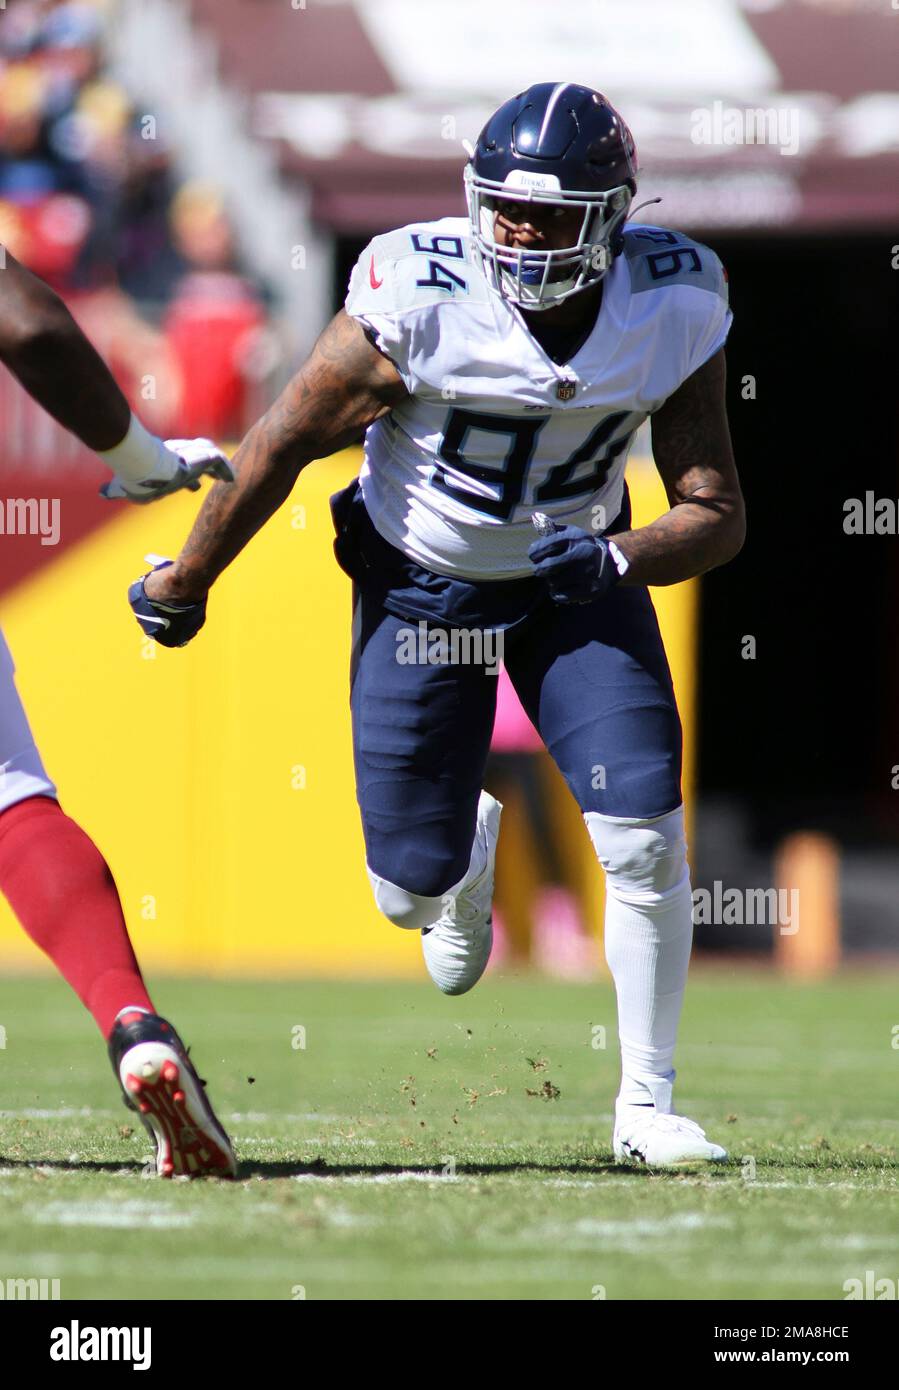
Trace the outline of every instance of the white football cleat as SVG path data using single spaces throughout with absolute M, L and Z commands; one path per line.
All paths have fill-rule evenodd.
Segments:
M 495 858 L 502 804 L 483 790 L 479 799 L 476 836 L 484 844 L 487 862 L 482 872 L 459 892 L 433 927 L 422 929 L 422 945 L 425 962 L 431 978 L 441 991 L 450 995 L 462 995 L 476 984 L 487 966 L 493 943 L 492 908 Z
M 644 1165 L 649 1168 L 677 1168 L 723 1162 L 728 1158 L 727 1151 L 719 1145 L 710 1142 L 698 1124 L 682 1116 L 660 1112 L 650 1105 L 624 1107 L 617 1110 L 613 1136 L 613 1148 L 616 1161 Z

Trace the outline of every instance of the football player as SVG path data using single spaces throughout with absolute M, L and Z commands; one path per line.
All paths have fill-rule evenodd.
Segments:
M 236 1165 L 232 1149 L 205 1096 L 202 1084 L 174 1027 L 155 1012 L 133 951 L 115 884 L 103 856 L 82 829 L 63 812 L 34 742 L 15 684 L 13 659 L 0 633 L 0 888 L 28 935 L 45 951 L 92 1015 L 108 1044 L 110 1057 L 127 1104 L 139 1114 L 154 1144 L 157 1172 L 163 1176 L 235 1175 Z M 104 496 L 146 503 L 184 488 L 197 490 L 202 474 L 231 479 L 230 464 L 208 439 L 163 441 L 148 433 L 132 411 L 108 370 L 54 291 L 6 253 L 0 276 L 0 359 L 42 407 L 108 464 L 114 476 L 100 489 Z
M 669 671 L 647 586 L 679 583 L 730 560 L 741 548 L 746 524 L 726 418 L 724 344 L 731 322 L 724 269 L 711 249 L 661 226 L 627 225 L 638 173 L 634 143 L 625 122 L 601 94 L 575 84 L 544 82 L 507 101 L 486 124 L 464 172 L 469 216 L 415 224 L 375 237 L 354 268 L 344 308 L 325 329 L 305 366 L 244 441 L 236 459 L 236 483 L 212 488 L 182 553 L 131 586 L 130 599 L 143 629 L 170 646 L 190 641 L 205 621 L 207 595 L 216 577 L 289 494 L 302 467 L 366 434 L 361 476 L 333 501 L 338 561 L 354 580 L 354 650 L 350 687 L 357 786 L 373 893 L 388 920 L 420 934 L 427 969 L 441 991 L 459 995 L 476 984 L 490 957 L 493 869 L 501 806 L 481 788 L 495 706 L 495 669 L 463 661 L 397 659 L 410 620 L 429 633 L 480 630 L 502 634 L 505 665 L 520 698 L 577 800 L 606 877 L 605 946 L 617 993 L 622 1071 L 612 1139 L 616 1158 L 661 1167 L 719 1161 L 727 1154 L 673 1108 L 673 1056 L 691 948 L 692 908 L 681 791 L 681 731 Z M 633 530 L 624 472 L 629 443 L 647 417 L 670 509 L 650 524 Z

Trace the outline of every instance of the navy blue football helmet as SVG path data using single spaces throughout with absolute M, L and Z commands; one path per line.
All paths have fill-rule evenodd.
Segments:
M 498 294 L 529 310 L 548 309 L 595 284 L 607 271 L 620 247 L 620 231 L 636 191 L 637 158 L 634 142 L 625 121 L 599 92 L 571 83 L 538 83 L 503 104 L 483 128 L 464 174 L 474 250 L 480 258 L 489 282 Z M 583 213 L 578 241 L 570 247 L 545 251 L 499 246 L 493 237 L 497 205 L 510 201 L 536 202 L 578 207 Z

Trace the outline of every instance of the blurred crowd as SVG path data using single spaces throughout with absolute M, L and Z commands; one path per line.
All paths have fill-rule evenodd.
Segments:
M 57 288 L 106 358 L 149 425 L 163 433 L 206 434 L 222 439 L 240 434 L 258 407 L 253 388 L 273 366 L 274 344 L 265 289 L 242 267 L 225 201 L 215 186 L 181 179 L 157 115 L 139 109 L 140 92 L 126 92 L 109 69 L 105 39 L 114 4 L 97 0 L 17 0 L 0 10 L 0 243 Z

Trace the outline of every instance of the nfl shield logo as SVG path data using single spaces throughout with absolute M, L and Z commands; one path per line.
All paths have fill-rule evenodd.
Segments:
M 565 380 L 557 383 L 556 392 L 557 398 L 561 401 L 568 401 L 572 399 L 576 392 L 576 382 L 569 380 Z

